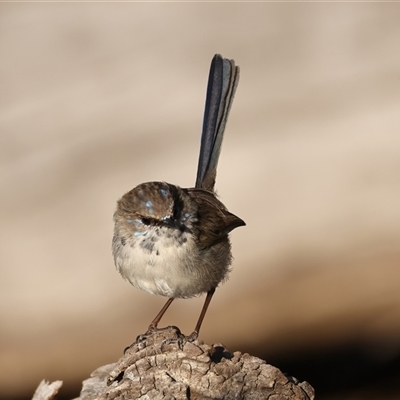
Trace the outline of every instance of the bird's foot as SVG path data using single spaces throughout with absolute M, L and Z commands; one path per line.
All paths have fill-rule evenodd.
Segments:
M 188 342 L 192 342 L 198 339 L 198 333 L 197 331 L 193 331 L 190 335 L 186 336 L 186 339 Z
M 169 344 L 177 342 L 182 344 L 185 337 L 181 332 L 179 328 L 175 326 L 170 326 L 162 328 L 158 328 L 155 326 L 150 325 L 146 333 L 138 335 L 135 341 L 130 345 L 124 349 L 124 354 L 131 348 L 135 347 L 139 350 L 143 349 L 147 347 L 152 346 L 161 341 L 161 351 L 165 344 Z
M 145 333 L 143 334 L 138 335 L 134 343 L 132 344 L 138 344 L 138 343 L 146 341 L 147 339 L 153 335 L 158 331 L 162 329 L 162 328 L 160 329 L 153 325 L 150 325 Z
M 139 350 L 149 347 L 161 342 L 160 350 L 163 351 L 165 346 L 170 345 L 177 344 L 180 349 L 182 350 L 185 343 L 188 342 L 193 342 L 198 339 L 198 332 L 194 331 L 189 335 L 182 334 L 179 328 L 175 326 L 169 326 L 162 328 L 158 328 L 154 326 L 150 326 L 146 332 L 146 333 L 138 335 L 135 341 L 124 349 L 124 354 L 130 349 L 135 348 Z
M 151 336 L 155 334 L 155 332 L 159 330 L 156 326 L 150 325 L 147 331 L 143 334 L 138 335 L 133 343 L 128 346 L 124 349 L 124 354 L 130 349 L 135 346 L 136 346 L 138 350 L 140 350 L 148 346 L 147 342 Z
M 190 335 L 186 336 L 187 335 L 182 334 L 178 328 L 174 327 L 170 327 L 172 328 L 176 328 L 177 329 L 176 336 L 177 337 L 168 338 L 163 341 L 161 345 L 161 350 L 163 350 L 163 347 L 167 345 L 173 344 L 177 344 L 180 349 L 183 350 L 183 345 L 187 342 L 192 342 L 198 339 L 198 333 L 197 331 L 193 331 Z

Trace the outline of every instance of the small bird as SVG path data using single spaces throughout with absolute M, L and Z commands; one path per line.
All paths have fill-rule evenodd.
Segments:
M 184 188 L 164 182 L 149 182 L 140 184 L 128 192 L 118 201 L 114 217 L 115 224 L 112 248 L 116 268 L 132 285 L 149 293 L 169 297 L 168 301 L 150 324 L 147 333 L 155 331 L 162 317 L 175 298 L 189 298 L 203 293 L 207 294 L 200 316 L 192 334 L 187 337 L 188 340 L 196 340 L 203 320 L 210 302 L 217 286 L 227 278 L 232 260 L 230 241 L 228 235 L 234 228 L 246 225 L 244 221 L 229 211 L 216 196 L 214 189 L 217 168 L 225 127 L 239 78 L 239 69 L 234 62 L 216 54 L 211 63 L 207 91 L 196 183 L 194 188 Z

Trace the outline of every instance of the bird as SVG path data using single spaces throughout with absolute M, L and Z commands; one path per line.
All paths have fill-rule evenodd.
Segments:
M 123 195 L 117 202 L 117 206 L 114 216 L 114 232 L 112 242 L 112 249 L 115 265 L 120 274 L 135 287 L 151 294 L 167 297 L 168 300 L 150 324 L 146 333 L 150 334 L 158 329 L 158 324 L 175 298 L 189 298 L 206 293 L 204 304 L 194 329 L 186 339 L 192 341 L 197 339 L 204 318 L 215 291 L 219 284 L 227 280 L 232 262 L 231 246 L 229 234 L 235 228 L 246 225 L 243 220 L 230 212 L 218 198 L 215 191 L 216 172 L 225 128 L 239 79 L 239 68 L 234 61 L 217 54 L 212 59 L 209 74 L 196 180 L 194 188 L 184 188 L 162 181 L 142 183 Z

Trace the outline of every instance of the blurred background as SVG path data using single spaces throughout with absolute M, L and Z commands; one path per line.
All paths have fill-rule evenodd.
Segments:
M 42 378 L 65 381 L 59 398 L 78 397 L 82 380 L 98 367 L 116 361 L 138 334 L 143 332 L 166 300 L 134 289 L 116 272 L 111 255 L 112 217 L 117 199 L 142 181 L 161 180 L 187 187 L 194 185 L 209 64 L 215 52 L 234 59 L 241 68 L 241 78 L 228 124 L 217 176 L 217 191 L 228 208 L 248 223 L 231 234 L 235 259 L 230 281 L 217 290 L 199 337 L 209 343 L 222 342 L 232 351 L 249 352 L 315 387 L 319 399 L 400 399 L 400 29 L 398 4 L 376 3 L 4 3 L 0 4 L 0 180 L 1 184 L 0 209 L 0 399 L 29 399 Z M 190 334 L 205 299 L 176 300 L 161 325 L 173 324 Z

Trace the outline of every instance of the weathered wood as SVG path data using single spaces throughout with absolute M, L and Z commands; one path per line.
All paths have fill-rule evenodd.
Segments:
M 36 390 L 33 396 L 32 400 L 53 400 L 57 394 L 62 385 L 62 381 L 57 381 L 50 383 L 46 380 L 42 380 Z
M 141 337 L 126 350 L 124 356 L 116 363 L 101 367 L 92 373 L 91 377 L 83 382 L 83 386 L 79 400 L 122 399 L 149 399 L 153 400 L 164 399 L 188 399 L 192 400 L 203 399 L 230 399 L 309 400 L 314 399 L 314 389 L 306 382 L 301 382 L 284 374 L 278 369 L 256 357 L 238 352 L 231 353 L 221 344 L 207 345 L 200 341 L 188 342 L 176 327 L 169 327 Z

